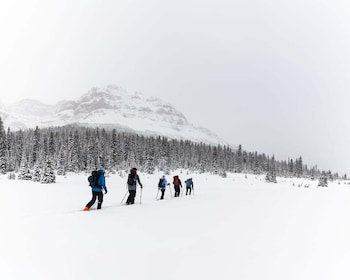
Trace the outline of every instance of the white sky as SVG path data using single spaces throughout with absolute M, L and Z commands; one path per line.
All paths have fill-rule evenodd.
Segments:
M 132 91 L 140 91 L 147 95 L 161 98 L 183 112 L 190 122 L 207 127 L 233 144 L 242 144 L 244 149 L 274 154 L 278 160 L 301 156 L 308 165 L 318 164 L 320 168 L 350 174 L 350 133 L 347 126 L 350 115 L 347 109 L 349 103 L 350 49 L 350 4 L 345 1 L 305 0 L 249 0 L 243 1 L 227 0 L 205 1 L 187 0 L 169 1 L 113 0 L 95 1 L 83 0 L 31 1 L 1 0 L 0 5 L 0 84 L 1 100 L 6 104 L 25 98 L 34 98 L 52 104 L 63 99 L 75 99 L 92 87 L 116 84 Z

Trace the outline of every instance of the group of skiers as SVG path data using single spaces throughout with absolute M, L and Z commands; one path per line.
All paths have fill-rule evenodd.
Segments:
M 165 175 L 163 175 L 162 178 L 160 178 L 158 185 L 158 192 L 161 191 L 161 195 L 160 199 L 164 199 L 165 189 L 166 191 L 166 186 L 169 186 L 170 184 L 166 179 Z M 181 190 L 180 188 L 182 188 L 182 183 L 178 175 L 174 175 L 176 176 L 173 176 L 173 183 L 175 192 L 174 196 L 179 198 Z M 192 178 L 190 178 L 185 181 L 186 187 L 186 195 L 191 195 L 191 193 L 193 189 L 193 182 Z
M 91 176 L 87 177 L 92 190 L 92 199 L 85 205 L 84 211 L 88 211 L 95 203 L 97 198 L 98 202 L 97 205 L 97 209 L 101 209 L 103 201 L 103 194 L 107 194 L 108 191 L 106 186 L 104 172 L 102 169 L 92 172 Z M 137 185 L 138 184 L 142 190 L 143 186 L 137 173 L 137 168 L 132 168 L 128 176 L 127 184 L 129 195 L 126 201 L 126 205 L 134 204 L 135 200 Z M 164 175 L 159 179 L 158 188 L 157 199 L 159 191 L 161 191 L 161 195 L 160 199 L 164 199 L 165 188 L 171 184 L 167 181 Z M 182 183 L 178 175 L 173 176 L 173 183 L 175 192 L 174 196 L 179 198 L 182 186 Z M 193 190 L 193 181 L 191 177 L 185 181 L 186 189 L 186 195 L 190 195 Z

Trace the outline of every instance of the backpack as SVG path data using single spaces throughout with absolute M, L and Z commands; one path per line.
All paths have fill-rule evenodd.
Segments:
M 132 185 L 136 184 L 136 175 L 134 174 L 129 174 L 127 183 L 128 185 Z
M 161 177 L 158 184 L 158 188 L 162 188 L 163 186 L 163 180 Z
M 178 176 L 174 176 L 173 184 L 176 186 L 180 185 L 180 182 Z
M 103 188 L 99 185 L 98 181 L 100 176 L 100 173 L 97 171 L 96 170 L 92 171 L 92 173 L 88 178 L 90 188 L 91 187 L 96 187 Z

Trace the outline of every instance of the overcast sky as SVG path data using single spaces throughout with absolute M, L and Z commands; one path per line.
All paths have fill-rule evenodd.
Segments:
M 63 99 L 75 99 L 95 86 L 102 87 L 113 83 L 131 91 L 141 91 L 147 96 L 156 96 L 173 105 L 183 113 L 191 123 L 209 128 L 232 144 L 242 144 L 244 149 L 272 154 L 280 161 L 301 156 L 308 165 L 318 164 L 319 168 L 350 174 L 350 134 L 348 126 L 350 115 L 348 108 L 350 101 L 350 1 L 336 0 L 293 0 L 239 0 L 179 0 L 175 1 L 153 0 L 144 1 L 140 0 L 82 0 L 32 1 L 0 0 L 0 85 L 1 99 L 6 105 L 24 98 L 34 98 L 50 104 Z

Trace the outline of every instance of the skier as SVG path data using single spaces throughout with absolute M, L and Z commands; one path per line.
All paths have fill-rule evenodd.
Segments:
M 182 183 L 178 175 L 174 176 L 173 177 L 173 182 L 175 191 L 175 195 L 174 195 L 175 197 L 179 197 L 180 193 L 180 186 L 182 189 Z
M 91 176 L 88 179 L 90 183 L 90 185 L 92 189 L 92 199 L 87 204 L 84 209 L 84 211 L 88 211 L 94 204 L 96 200 L 96 197 L 98 200 L 97 209 L 101 209 L 102 204 L 103 200 L 103 194 L 102 190 L 103 188 L 105 194 L 107 194 L 107 188 L 105 182 L 104 170 L 100 169 L 97 171 L 93 171 Z
M 166 188 L 167 185 L 170 185 L 170 183 L 168 183 L 165 177 L 165 175 L 163 175 L 160 179 L 158 185 L 158 189 L 161 190 L 162 195 L 161 196 L 160 198 L 161 200 L 164 199 L 164 195 Z
M 129 174 L 127 183 L 128 187 L 129 195 L 126 202 L 127 205 L 134 204 L 135 196 L 136 196 L 137 182 L 140 186 L 142 190 L 143 186 L 137 173 L 137 169 L 136 168 L 132 168 L 130 171 L 130 174 Z
M 186 195 L 189 195 L 187 194 L 191 195 L 191 191 L 193 190 L 193 182 L 192 178 L 190 178 L 185 181 L 186 187 Z

